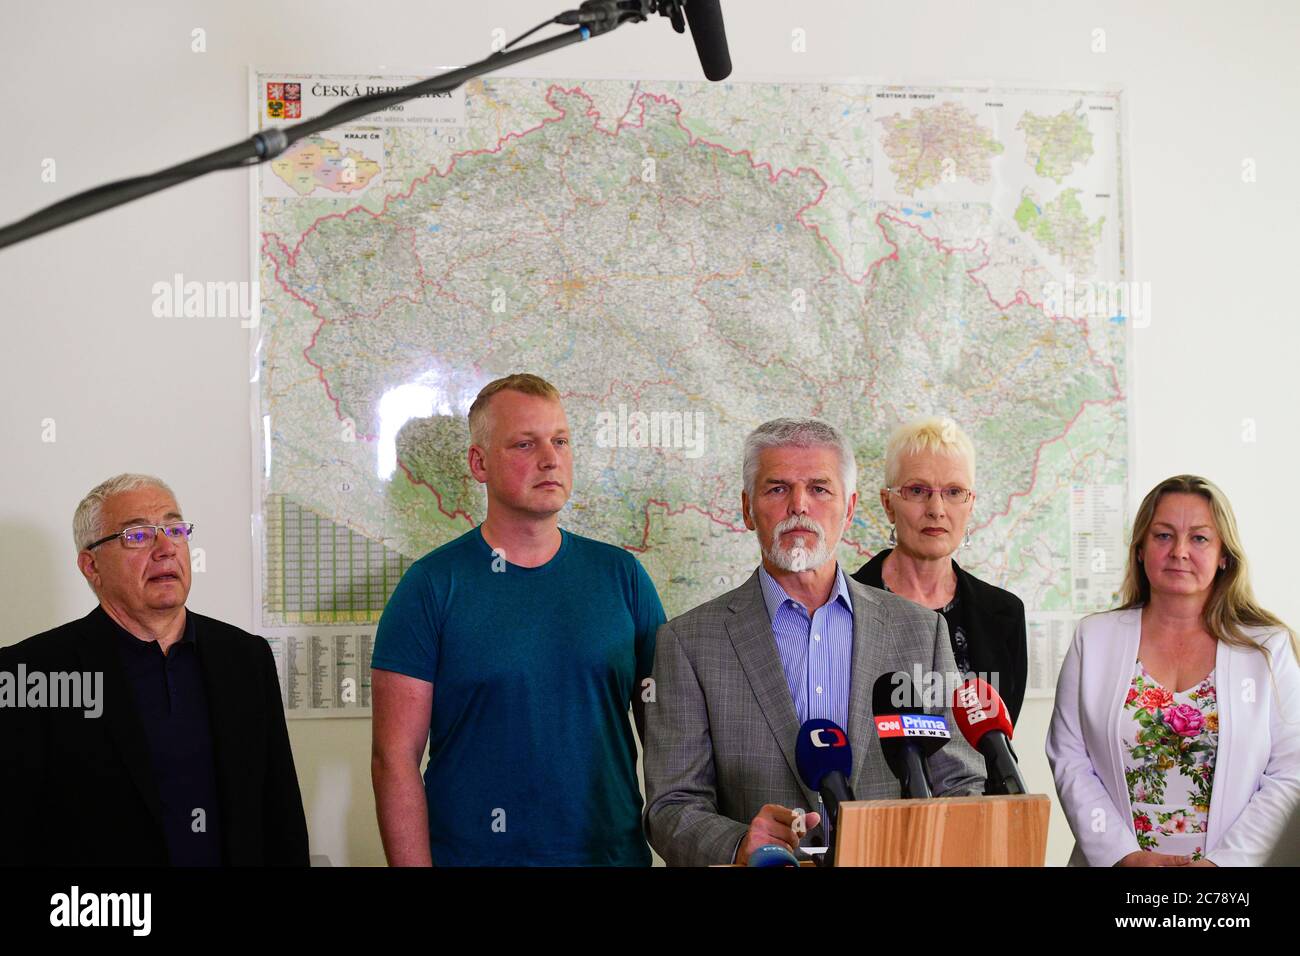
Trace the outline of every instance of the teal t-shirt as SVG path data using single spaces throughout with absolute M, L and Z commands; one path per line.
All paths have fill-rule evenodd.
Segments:
M 630 701 L 652 669 L 656 630 L 666 619 L 655 587 L 635 556 L 619 548 L 561 530 L 561 546 L 549 562 L 536 568 L 519 567 L 494 554 L 477 527 L 423 557 L 408 569 L 384 610 L 375 639 L 372 667 L 400 673 L 433 683 L 429 760 L 424 776 L 434 865 L 649 865 L 651 858 L 640 824 L 642 803 L 636 775 L 636 745 L 628 714 Z

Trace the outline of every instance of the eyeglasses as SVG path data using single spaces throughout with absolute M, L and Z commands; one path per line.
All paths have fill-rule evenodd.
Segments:
M 911 484 L 899 487 L 891 487 L 884 489 L 897 495 L 907 501 L 915 503 L 927 502 L 932 494 L 938 493 L 945 504 L 963 504 L 969 501 L 974 491 L 954 484 L 943 488 L 933 488 L 919 484 Z
M 120 532 L 105 537 L 86 546 L 86 550 L 91 550 L 115 538 L 121 538 L 124 548 L 133 549 L 140 549 L 152 546 L 160 530 L 168 539 L 178 542 L 187 541 L 194 531 L 194 524 L 189 522 L 177 522 L 166 525 L 142 525 L 129 527 Z

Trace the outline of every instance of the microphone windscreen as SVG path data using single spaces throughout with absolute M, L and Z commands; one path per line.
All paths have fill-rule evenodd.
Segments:
M 798 867 L 799 863 L 795 856 L 783 846 L 768 844 L 757 848 L 750 854 L 747 865 L 751 867 Z
M 927 757 L 944 747 L 951 736 L 943 716 L 926 714 L 923 709 L 924 699 L 908 673 L 899 671 L 881 675 L 874 681 L 872 698 L 873 720 L 878 740 L 891 771 L 901 779 L 903 771 L 903 750 L 905 744 L 916 744 Z
M 805 722 L 800 728 L 796 744 L 796 766 L 803 781 L 811 791 L 820 792 L 823 777 L 827 774 L 838 770 L 846 779 L 851 776 L 852 762 L 851 748 L 845 732 L 831 720 L 814 718 Z
M 719 81 L 730 75 L 732 69 L 719 0 L 686 0 L 684 7 L 685 16 L 706 78 L 712 81 Z
M 874 715 L 913 713 L 918 714 L 923 713 L 922 700 L 909 674 L 902 671 L 882 673 L 874 682 L 872 696 L 872 710 Z
M 1003 732 L 1009 740 L 1012 736 L 1013 727 L 1005 706 L 997 691 L 983 679 L 973 678 L 955 690 L 952 705 L 954 720 L 962 735 L 973 748 L 978 749 L 979 741 L 988 733 L 995 730 Z

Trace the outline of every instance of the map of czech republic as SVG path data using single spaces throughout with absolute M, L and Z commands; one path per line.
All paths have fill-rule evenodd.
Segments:
M 878 502 L 885 438 L 897 423 L 924 414 L 952 415 L 978 448 L 972 547 L 960 556 L 962 566 L 1021 595 L 1032 611 L 1070 611 L 1077 573 L 1071 547 L 1070 489 L 1128 483 L 1126 316 L 1053 314 L 1043 295 L 1048 283 L 1126 280 L 1120 95 L 1107 92 L 638 81 L 478 80 L 463 90 L 464 125 L 382 124 L 324 132 L 262 176 L 256 239 L 262 304 L 256 380 L 262 619 L 265 624 L 372 622 L 408 563 L 482 521 L 485 499 L 465 466 L 465 410 L 483 383 L 514 371 L 538 372 L 560 388 L 574 437 L 575 485 L 561 525 L 635 552 L 654 579 L 670 617 L 743 581 L 758 561 L 757 547 L 740 514 L 740 450 L 746 432 L 775 415 L 814 415 L 840 426 L 857 446 L 861 501 L 839 556 L 852 570 L 885 545 L 888 529 Z
M 361 143 L 378 143 L 381 135 L 376 131 L 363 135 L 349 134 L 345 143 L 317 135 L 303 139 L 269 164 L 272 172 L 299 196 L 308 196 L 319 191 L 354 193 L 363 191 L 380 172 L 380 162 L 359 149 Z

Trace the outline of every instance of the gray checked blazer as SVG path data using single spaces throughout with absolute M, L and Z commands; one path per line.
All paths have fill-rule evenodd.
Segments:
M 654 669 L 655 701 L 647 704 L 644 767 L 647 799 L 645 825 L 649 842 L 670 866 L 731 863 L 740 838 L 765 803 L 820 810 L 819 795 L 805 787 L 798 776 L 795 753 L 799 722 L 781 665 L 756 570 L 744 584 L 663 624 L 658 631 Z M 944 618 L 905 599 L 847 578 L 854 618 L 847 734 L 852 751 L 851 787 L 859 800 L 899 798 L 901 787 L 887 765 L 875 735 L 871 701 L 873 684 L 881 673 L 920 669 L 946 675 L 957 673 Z M 935 795 L 954 796 L 983 793 L 985 762 L 958 733 L 948 706 L 932 711 L 946 716 L 954 738 L 928 761 Z M 825 844 L 820 824 L 803 839 L 806 845 Z

